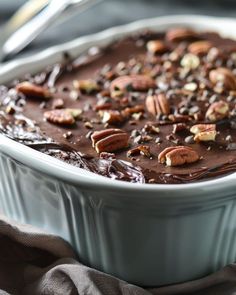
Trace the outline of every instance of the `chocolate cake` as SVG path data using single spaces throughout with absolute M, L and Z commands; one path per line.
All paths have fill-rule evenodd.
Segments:
M 75 166 L 115 179 L 139 183 L 157 183 L 166 184 L 195 182 L 223 176 L 236 171 L 236 41 L 224 38 L 213 32 L 199 33 L 187 28 L 173 28 L 166 32 L 160 33 L 146 31 L 114 42 L 105 48 L 94 47 L 76 59 L 72 58 L 65 51 L 62 63 L 54 65 L 35 75 L 28 74 L 6 85 L 0 86 L 0 132 L 9 138 Z

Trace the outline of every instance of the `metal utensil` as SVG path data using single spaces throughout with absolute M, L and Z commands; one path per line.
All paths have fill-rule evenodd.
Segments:
M 82 11 L 86 9 L 92 5 L 98 2 L 97 0 L 51 0 L 45 8 L 34 17 L 23 25 L 10 36 L 3 45 L 0 49 L 0 61 L 10 57 L 15 54 L 16 54 L 24 48 L 30 43 L 42 32 L 56 21 L 59 16 L 66 10 L 70 10 L 73 8 Z
M 0 43 L 0 62 L 4 59 L 5 55 L 2 47 L 6 40 L 22 26 L 25 24 L 42 10 L 48 4 L 49 0 L 29 0 L 17 10 L 14 14 L 6 23 L 2 28 L 1 26 Z
M 5 38 L 7 38 L 27 22 L 38 14 L 49 2 L 49 0 L 29 0 L 18 9 L 10 19 L 6 23 L 1 31 L 1 35 L 0 37 L 2 42 L 2 36 L 3 34 Z

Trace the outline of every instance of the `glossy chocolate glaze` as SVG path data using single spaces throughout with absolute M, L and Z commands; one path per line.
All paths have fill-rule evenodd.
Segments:
M 236 41 L 222 38 L 214 33 L 206 33 L 199 35 L 193 39 L 208 40 L 221 52 L 215 59 L 211 58 L 210 54 L 214 55 L 214 50 L 200 57 L 201 64 L 198 68 L 185 73 L 180 63 L 181 58 L 187 53 L 187 45 L 192 42 L 191 38 L 178 43 L 166 40 L 165 34 L 160 34 L 145 32 L 137 36 L 130 37 L 115 43 L 105 49 L 93 48 L 86 54 L 71 62 L 67 55 L 64 64 L 58 64 L 33 77 L 29 75 L 22 77 L 20 81 L 28 81 L 49 88 L 53 97 L 47 100 L 26 96 L 14 88 L 20 82 L 14 80 L 9 87 L 1 86 L 0 90 L 1 100 L 1 132 L 7 136 L 15 140 L 68 163 L 111 178 L 133 182 L 145 183 L 183 183 L 222 176 L 236 171 L 236 120 L 235 113 L 236 93 L 224 89 L 220 91 L 214 88 L 208 78 L 209 70 L 224 66 L 235 72 L 236 66 L 236 60 L 232 54 L 236 49 Z M 185 130 L 173 134 L 173 122 L 163 116 L 157 118 L 148 112 L 145 105 L 147 91 L 139 92 L 128 89 L 127 93 L 117 99 L 111 98 L 107 95 L 102 98 L 101 92 L 110 87 L 110 82 L 118 76 L 134 74 L 146 74 L 151 72 L 156 84 L 156 90 L 149 90 L 149 93 L 163 93 L 167 96 L 171 109 L 171 114 L 185 113 L 184 108 L 191 109 L 198 108 L 201 116 L 197 119 L 192 117 L 187 121 Z M 204 115 L 212 102 L 221 100 L 226 101 L 230 108 L 230 116 L 216 122 L 217 136 L 215 141 L 199 142 L 186 142 L 186 138 L 192 135 L 188 129 L 193 125 L 199 123 L 209 123 Z M 106 128 L 119 128 L 130 134 L 129 147 L 116 151 L 113 155 L 105 154 L 99 155 L 91 144 L 91 133 Z M 200 160 L 194 163 L 173 167 L 168 167 L 158 161 L 158 155 L 166 148 L 171 146 L 190 146 L 200 155 Z M 80 108 L 83 112 L 80 119 L 70 126 L 48 122 L 44 117 L 45 111 L 52 110 L 58 97 L 64 101 L 63 108 Z M 144 114 L 134 114 L 122 123 L 117 122 L 110 124 L 102 122 L 101 113 L 96 107 L 107 103 L 110 109 L 121 111 L 128 107 L 143 105 L 145 110 Z M 98 82 L 101 90 L 88 94 L 73 88 L 73 81 L 91 79 Z M 147 40 L 164 40 L 168 49 L 162 54 L 150 55 L 147 51 L 146 46 Z M 146 156 L 142 154 L 128 157 L 127 152 L 133 148 L 140 145 L 150 146 L 150 155 Z M 191 92 L 184 90 L 184 85 L 191 82 L 198 84 L 198 89 Z M 147 124 L 152 125 L 159 128 L 159 133 L 148 132 Z M 172 61 L 173 57 L 177 51 L 179 55 L 178 60 Z

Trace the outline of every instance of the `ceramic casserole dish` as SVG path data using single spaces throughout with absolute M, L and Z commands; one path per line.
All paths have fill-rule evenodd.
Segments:
M 236 173 L 216 179 L 188 184 L 164 185 L 133 184 L 106 178 L 67 164 L 0 135 L 0 206 L 2 213 L 18 221 L 40 227 L 49 232 L 60 236 L 69 241 L 77 252 L 81 262 L 95 268 L 136 284 L 146 286 L 155 286 L 180 282 L 199 278 L 235 261 L 236 255 Z M 75 57 L 94 45 L 105 45 L 123 36 L 146 28 L 162 31 L 175 26 L 187 26 L 199 30 L 214 30 L 225 36 L 236 37 L 232 29 L 236 24 L 235 20 L 211 17 L 193 16 L 170 16 L 140 21 L 127 25 L 110 29 L 92 36 L 83 37 L 66 44 L 51 48 L 37 55 L 20 60 L 13 61 L 0 69 L 0 82 L 4 83 L 27 72 L 35 73 L 46 66 L 60 61 L 65 50 Z

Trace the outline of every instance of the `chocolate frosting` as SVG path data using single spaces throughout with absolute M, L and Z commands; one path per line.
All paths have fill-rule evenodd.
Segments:
M 62 64 L 57 64 L 34 76 L 28 75 L 12 82 L 7 86 L 0 86 L 1 109 L 0 116 L 0 129 L 2 133 L 10 138 L 70 164 L 110 178 L 132 182 L 147 183 L 185 183 L 222 176 L 236 171 L 236 113 L 235 109 L 236 97 L 236 89 L 228 89 L 223 83 L 215 85 L 209 79 L 210 70 L 224 67 L 235 73 L 236 59 L 234 52 L 236 48 L 236 42 L 229 39 L 224 39 L 215 33 L 208 33 L 195 34 L 180 41 L 172 40 L 164 33 L 143 32 L 116 42 L 105 48 L 91 48 L 89 52 L 72 61 L 67 53 Z M 214 122 L 217 132 L 216 141 L 194 142 L 190 129 L 193 125 L 211 123 L 205 116 L 210 105 L 218 101 L 225 101 L 229 107 L 229 114 L 223 118 Z M 118 128 L 126 132 L 130 137 L 128 146 L 110 153 L 98 153 L 92 144 L 91 137 L 92 133 L 107 128 Z M 128 87 L 122 96 L 115 98 L 111 98 L 111 82 L 120 76 L 148 75 L 155 81 L 155 89 L 136 90 Z M 158 155 L 166 148 L 172 146 L 189 146 L 200 156 L 198 161 L 178 166 L 167 166 L 158 160 Z M 173 126 L 177 124 L 167 116 L 155 116 L 147 110 L 145 102 L 148 95 L 157 95 L 163 92 L 170 105 L 170 115 L 181 118 L 180 122 L 186 126 L 182 130 L 173 133 Z M 197 68 L 188 70 L 181 64 L 181 60 L 188 54 L 189 46 L 195 40 L 207 40 L 213 47 L 203 54 L 197 54 L 200 64 Z M 65 109 L 81 109 L 82 113 L 75 123 L 70 125 L 53 123 L 45 119 L 44 113 L 58 107 Z M 52 97 L 48 100 L 21 92 L 17 87 L 21 81 L 28 81 L 45 89 L 49 89 Z M 103 122 L 104 111 L 109 110 L 121 112 L 139 105 L 141 111 L 132 113 L 129 118 L 121 121 Z M 166 45 L 162 53 L 154 54 L 147 52 L 147 41 L 158 39 Z M 96 82 L 100 89 L 90 92 L 76 87 L 74 81 L 83 81 L 88 79 Z M 139 153 L 132 156 L 127 156 L 127 152 L 140 145 L 146 145 L 150 150 L 149 156 Z M 190 91 L 186 85 L 193 86 L 198 85 L 196 89 Z M 63 105 L 57 105 L 59 100 Z

